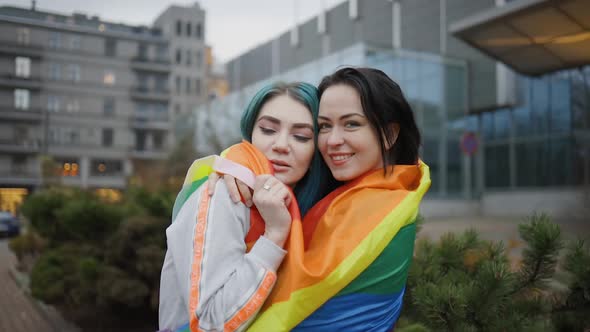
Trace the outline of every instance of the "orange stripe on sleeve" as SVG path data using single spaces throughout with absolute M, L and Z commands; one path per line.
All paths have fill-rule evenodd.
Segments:
M 224 330 L 226 332 L 231 332 L 238 329 L 254 315 L 255 315 L 262 306 L 269 294 L 276 279 L 276 274 L 270 271 L 267 271 L 260 285 L 246 303 L 229 321 L 225 323 Z
M 191 282 L 189 306 L 190 328 L 190 332 L 195 332 L 202 331 L 199 326 L 199 321 L 196 312 L 199 302 L 199 281 L 200 283 L 205 237 L 205 232 L 207 225 L 207 218 L 210 199 L 207 188 L 205 186 L 201 194 L 201 201 L 199 205 L 199 211 L 197 217 L 193 245 L 193 260 L 191 268 Z

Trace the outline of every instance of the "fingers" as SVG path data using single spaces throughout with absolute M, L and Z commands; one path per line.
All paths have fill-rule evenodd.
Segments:
M 207 185 L 209 197 L 213 195 L 215 190 L 215 186 L 220 177 L 216 172 L 212 172 L 209 176 L 207 181 Z
M 289 206 L 292 200 L 290 192 L 287 186 L 273 176 L 269 175 L 261 175 L 256 177 L 254 193 L 255 192 L 260 203 L 260 200 L 279 200 L 284 203 L 285 206 Z
M 224 175 L 224 181 L 225 183 L 231 198 L 234 203 L 237 203 L 241 201 L 240 193 L 238 189 L 238 187 L 236 183 L 236 179 L 232 176 L 228 175 Z
M 247 207 L 251 207 L 252 205 L 252 194 L 249 187 L 246 184 L 239 180 L 236 180 L 237 188 L 239 192 L 243 198 Z

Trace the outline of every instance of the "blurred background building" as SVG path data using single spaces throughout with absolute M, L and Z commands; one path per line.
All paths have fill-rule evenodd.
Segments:
M 428 216 L 493 215 L 527 215 L 536 210 L 562 217 L 584 217 L 590 199 L 590 47 L 590 2 L 583 0 L 552 1 L 548 0 L 348 0 L 248 51 L 227 63 L 228 95 L 197 107 L 194 113 L 196 126 L 195 147 L 200 154 L 216 153 L 221 148 L 239 140 L 239 118 L 247 103 L 258 89 L 269 82 L 300 80 L 318 84 L 322 77 L 345 65 L 377 67 L 399 83 L 414 109 L 423 137 L 422 158 L 429 164 L 432 174 L 432 186 L 421 213 Z
M 171 6 L 155 19 L 153 26 L 132 26 L 104 21 L 95 16 L 89 17 L 83 14 L 66 15 L 36 10 L 34 0 L 31 8 L 0 7 L 0 205 L 0 210 L 13 210 L 25 194 L 43 185 L 43 160 L 52 160 L 62 183 L 84 188 L 125 189 L 130 175 L 140 173 L 166 158 L 180 133 L 176 133 L 174 124 L 177 117 L 187 117 L 197 105 L 207 98 L 207 48 L 205 44 L 205 12 L 197 4 L 187 7 Z

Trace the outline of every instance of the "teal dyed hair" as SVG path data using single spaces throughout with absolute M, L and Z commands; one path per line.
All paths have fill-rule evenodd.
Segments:
M 276 96 L 287 95 L 303 105 L 311 112 L 313 120 L 315 143 L 316 147 L 309 169 L 301 180 L 295 185 L 294 192 L 297 199 L 302 217 L 317 202 L 327 194 L 332 189 L 328 184 L 333 181 L 331 173 L 322 158 L 317 148 L 319 101 L 317 88 L 310 84 L 302 82 L 296 82 L 292 83 L 276 83 L 265 86 L 256 93 L 248 105 L 242 116 L 240 124 L 242 137 L 251 143 L 252 135 L 256 120 L 261 109 L 265 103 Z

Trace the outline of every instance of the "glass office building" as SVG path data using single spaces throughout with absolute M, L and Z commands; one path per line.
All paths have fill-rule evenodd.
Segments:
M 554 187 L 569 187 L 588 182 L 590 127 L 590 66 L 579 70 L 568 70 L 537 78 L 516 76 L 517 98 L 513 106 L 470 115 L 467 110 L 469 94 L 468 80 L 469 70 L 466 61 L 430 54 L 401 50 L 385 50 L 358 43 L 353 46 L 238 90 L 225 97 L 200 107 L 195 113 L 198 125 L 195 146 L 201 154 L 213 153 L 211 141 L 216 136 L 220 147 L 239 141 L 239 117 L 254 93 L 268 83 L 278 81 L 305 81 L 318 84 L 322 77 L 345 65 L 375 67 L 384 71 L 400 85 L 413 108 L 423 139 L 422 158 L 431 167 L 432 187 L 427 196 L 434 198 L 477 198 L 484 192 L 499 190 L 517 190 L 523 188 Z M 471 157 L 464 154 L 459 143 L 466 132 L 474 132 L 478 139 L 478 152 Z

